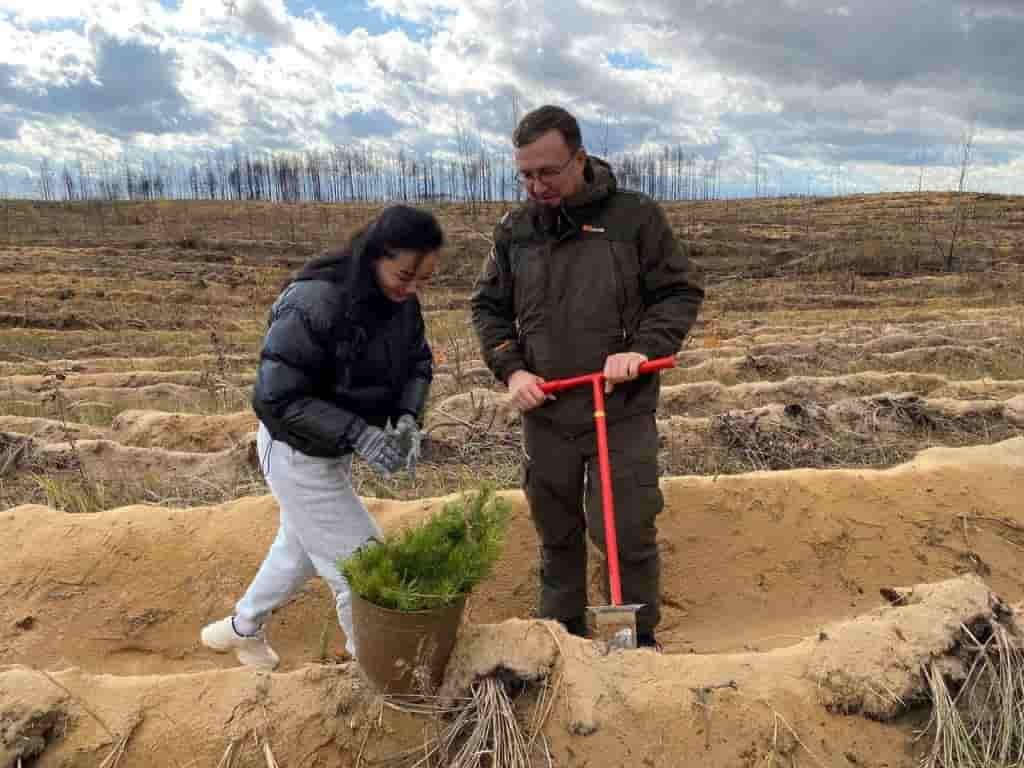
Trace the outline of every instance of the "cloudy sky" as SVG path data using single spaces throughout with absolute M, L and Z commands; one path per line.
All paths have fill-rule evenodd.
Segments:
M 631 151 L 672 144 L 720 162 L 726 189 L 750 192 L 755 154 L 772 190 L 830 192 L 838 179 L 843 191 L 916 188 L 922 166 L 926 187 L 949 188 L 956 146 L 967 130 L 974 136 L 971 188 L 1024 193 L 1024 0 L 645 0 L 635 8 L 626 0 L 0 0 L 0 183 L 9 189 L 37 171 L 43 155 L 55 163 L 173 155 L 182 159 L 238 144 L 250 149 L 293 150 L 364 143 L 416 153 L 453 151 L 459 125 L 473 131 L 497 150 L 507 147 L 514 94 L 525 109 L 549 101 L 569 106 L 583 119 L 585 144 L 594 153 Z

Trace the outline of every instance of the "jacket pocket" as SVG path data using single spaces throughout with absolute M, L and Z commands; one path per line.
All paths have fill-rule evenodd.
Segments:
M 565 253 L 556 253 L 556 257 L 567 260 L 562 277 L 566 302 L 559 310 L 567 329 L 584 331 L 605 343 L 610 340 L 621 339 L 623 334 L 624 280 L 617 262 L 613 241 L 604 236 L 588 235 L 573 245 L 572 250 Z
M 658 516 L 664 509 L 664 498 L 660 487 L 657 464 L 644 463 L 636 466 L 634 472 L 634 479 L 636 496 L 635 513 L 642 519 L 652 519 Z

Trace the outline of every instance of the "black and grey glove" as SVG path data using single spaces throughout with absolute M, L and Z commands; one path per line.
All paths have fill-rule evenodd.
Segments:
M 411 476 L 415 479 L 415 472 L 421 453 L 421 446 L 423 434 L 419 429 L 416 419 L 411 414 L 404 414 L 398 419 L 395 434 L 399 441 L 400 450 L 405 458 L 405 465 Z
M 356 452 L 366 460 L 373 470 L 382 475 L 388 477 L 402 466 L 404 459 L 397 436 L 372 425 L 365 428 L 355 441 L 354 446 Z

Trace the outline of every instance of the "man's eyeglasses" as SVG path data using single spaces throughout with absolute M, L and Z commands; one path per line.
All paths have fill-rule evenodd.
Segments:
M 533 181 L 538 181 L 547 184 L 563 172 L 575 158 L 575 153 L 564 163 L 559 167 L 551 166 L 545 167 L 532 171 L 521 171 L 517 172 L 516 176 L 520 184 L 526 185 Z

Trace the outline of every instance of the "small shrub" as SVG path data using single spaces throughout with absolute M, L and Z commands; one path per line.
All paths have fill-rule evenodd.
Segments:
M 385 608 L 407 611 L 425 610 L 444 606 L 467 594 L 490 574 L 501 553 L 503 537 L 509 517 L 508 503 L 486 485 L 480 492 L 449 503 L 421 524 L 389 535 L 382 542 L 372 542 L 337 564 L 353 592 L 370 602 Z

